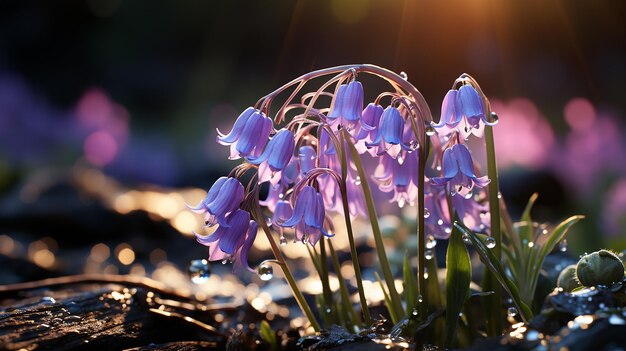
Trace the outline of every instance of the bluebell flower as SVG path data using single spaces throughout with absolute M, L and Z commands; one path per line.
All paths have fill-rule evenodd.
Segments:
M 258 226 L 256 222 L 250 220 L 250 214 L 246 211 L 240 209 L 227 216 L 228 226 L 219 226 L 214 233 L 208 236 L 205 236 L 195 233 L 197 241 L 201 244 L 209 247 L 209 261 L 222 261 L 229 260 L 235 263 L 234 270 L 242 266 L 250 271 L 254 271 L 248 265 L 247 257 L 250 249 L 256 237 Z
M 282 175 L 281 173 L 292 159 L 294 152 L 295 145 L 294 134 L 290 130 L 282 129 L 274 135 L 261 155 L 255 158 L 248 158 L 249 162 L 259 165 L 258 173 L 259 183 L 270 181 L 273 185 L 277 185 Z
M 333 236 L 324 229 L 325 211 L 322 195 L 314 188 L 310 186 L 304 186 L 296 195 L 295 204 L 292 216 L 280 224 L 283 227 L 295 227 L 297 240 L 310 243 L 312 246 L 316 244 L 323 234 L 328 237 Z
M 364 97 L 363 87 L 361 83 L 357 81 L 352 81 L 347 84 L 341 84 L 338 88 L 335 98 L 333 108 L 327 117 L 330 121 L 331 126 L 337 123 L 351 131 L 355 130 L 359 126 L 363 107 Z
M 380 190 L 383 192 L 393 192 L 393 196 L 390 202 L 397 202 L 399 207 L 403 207 L 406 203 L 413 204 L 418 194 L 418 158 L 417 153 L 411 153 L 403 151 L 401 156 L 395 159 L 388 155 L 384 155 L 380 158 L 380 162 L 374 173 L 374 178 L 377 182 Z
M 264 147 L 268 141 L 270 133 L 272 129 L 272 120 L 259 111 L 251 107 L 243 112 L 237 119 L 230 133 L 224 134 L 217 130 L 218 135 L 217 142 L 223 145 L 230 145 L 230 159 L 238 159 L 242 157 L 250 157 L 255 158 L 261 155 Z
M 441 135 L 448 135 L 457 129 L 465 140 L 471 133 L 478 137 L 482 137 L 485 125 L 495 125 L 495 123 L 487 121 L 486 112 L 483 100 L 475 88 L 467 84 L 462 86 L 457 90 L 453 89 L 448 91 L 442 103 L 441 119 L 438 124 L 433 125 Z
M 363 111 L 362 114 L 362 127 L 356 137 L 357 141 L 355 145 L 360 154 L 367 152 L 373 157 L 377 156 L 378 148 L 376 147 L 367 148 L 366 143 L 371 143 L 376 139 L 377 131 L 383 111 L 382 106 L 370 102 Z
M 474 186 L 482 188 L 487 185 L 490 181 L 487 176 L 479 177 L 475 174 L 473 161 L 469 149 L 463 144 L 457 144 L 445 150 L 443 157 L 443 177 L 436 177 L 431 179 L 432 184 L 438 186 L 447 186 L 452 195 L 458 194 L 464 197 L 469 197 Z
M 412 151 L 408 145 L 402 140 L 403 138 L 405 127 L 405 122 L 399 110 L 395 107 L 389 106 L 384 110 L 380 120 L 375 139 L 370 143 L 364 143 L 368 147 L 378 146 L 378 150 L 377 155 L 388 153 L 391 157 L 396 158 L 402 149 L 403 150 Z
M 225 219 L 226 215 L 238 209 L 244 197 L 244 188 L 238 179 L 230 177 L 220 177 L 213 185 L 208 192 L 207 196 L 197 206 L 193 207 L 187 205 L 193 212 L 205 214 L 205 222 L 207 226 L 212 226 L 219 223 L 222 226 L 228 227 L 229 225 Z

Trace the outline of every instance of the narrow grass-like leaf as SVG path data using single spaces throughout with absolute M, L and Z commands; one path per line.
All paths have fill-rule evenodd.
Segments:
M 404 289 L 405 298 L 406 306 L 406 315 L 410 315 L 413 309 L 417 307 L 418 299 L 418 288 L 415 274 L 413 272 L 412 268 L 410 264 L 409 257 L 408 253 L 405 253 L 404 258 L 403 267 Z
M 336 303 L 342 312 L 346 325 L 349 330 L 354 330 L 354 327 L 358 325 L 360 328 L 360 322 L 358 316 L 350 299 L 350 296 L 346 285 L 345 280 L 341 272 L 340 265 L 337 255 L 332 244 L 332 241 L 328 241 L 328 244 L 330 251 L 333 268 L 337 275 L 339 283 L 339 289 L 342 303 Z
M 463 225 L 455 221 L 454 226 L 469 236 L 470 239 L 480 257 L 482 262 L 487 266 L 501 285 L 511 297 L 514 303 L 517 307 L 521 317 L 524 322 L 528 322 L 533 315 L 531 309 L 522 301 L 518 288 L 510 279 L 506 274 L 501 264 L 484 242 L 479 236 L 468 229 Z
M 381 279 L 381 278 L 378 273 L 379 272 L 374 272 L 376 278 L 383 293 L 384 299 L 393 324 L 395 324 L 399 322 L 399 317 L 391 306 L 393 306 L 391 300 L 391 298 L 389 294 L 385 288 L 385 285 Z
M 261 323 L 260 331 L 260 335 L 263 340 L 270 344 L 270 350 L 277 351 L 279 350 L 278 340 L 277 339 L 276 334 L 269 324 L 265 319 Z
M 465 302 L 469 295 L 471 278 L 471 264 L 469 254 L 462 239 L 462 232 L 455 227 L 451 234 L 447 251 L 446 260 L 447 273 L 446 276 L 446 298 L 447 302 L 446 309 L 446 327 L 447 325 L 446 339 L 447 345 L 451 346 L 456 334 L 457 326 L 459 315 Z

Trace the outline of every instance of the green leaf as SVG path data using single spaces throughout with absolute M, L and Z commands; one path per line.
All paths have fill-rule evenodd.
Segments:
M 481 258 L 481 261 L 488 267 L 500 284 L 508 293 L 517 307 L 524 322 L 528 322 L 533 315 L 528 305 L 523 302 L 517 287 L 506 274 L 500 262 L 486 245 L 483 239 L 479 238 L 479 236 L 468 229 L 462 224 L 455 221 L 454 226 L 463 232 L 468 235 L 474 247 Z
M 260 334 L 263 340 L 270 344 L 271 350 L 275 350 L 275 351 L 279 350 L 277 337 L 274 331 L 266 320 L 261 321 Z
M 447 273 L 446 276 L 446 292 L 447 308 L 446 306 L 447 345 L 451 346 L 456 334 L 458 318 L 464 304 L 469 295 L 471 278 L 471 263 L 469 254 L 462 239 L 462 232 L 455 227 L 451 234 L 447 251 L 446 260 Z
M 385 302 L 393 324 L 395 324 L 399 322 L 399 317 L 395 312 L 395 311 L 392 307 L 392 303 L 391 298 L 389 294 L 385 288 L 385 285 L 381 279 L 380 274 L 379 276 L 378 272 L 374 272 L 376 278 L 383 293 Z
M 404 287 L 406 307 L 406 315 L 410 315 L 413 309 L 417 307 L 418 299 L 418 288 L 415 274 L 413 272 L 412 268 L 410 264 L 409 257 L 408 253 L 405 253 L 404 258 L 403 267 Z

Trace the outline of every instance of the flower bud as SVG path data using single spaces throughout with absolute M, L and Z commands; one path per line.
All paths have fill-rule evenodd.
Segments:
M 577 265 L 576 272 L 577 277 L 581 284 L 585 286 L 608 285 L 617 282 L 621 282 L 624 277 L 624 265 L 618 256 L 611 252 L 606 250 L 601 250 L 584 256 L 580 259 Z
M 576 288 L 580 286 L 580 284 L 576 277 L 576 265 L 569 265 L 561 271 L 558 277 L 557 282 L 557 287 L 561 288 L 566 292 L 570 292 Z

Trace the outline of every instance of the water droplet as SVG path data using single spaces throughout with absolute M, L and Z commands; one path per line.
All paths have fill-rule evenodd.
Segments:
M 435 128 L 433 126 L 429 125 L 428 125 L 425 132 L 427 136 L 432 136 L 436 134 Z
M 507 313 L 508 317 L 514 317 L 516 316 L 518 312 L 516 308 L 514 307 L 510 307 L 507 309 Z
M 450 227 L 446 227 L 445 229 L 444 227 L 444 232 L 447 234 L 451 234 L 452 230 L 452 228 Z
M 421 294 L 419 295 L 418 296 L 418 302 L 421 303 L 423 302 L 423 298 Z
M 197 259 L 191 261 L 188 266 L 188 273 L 190 278 L 193 283 L 197 284 L 201 284 L 207 282 L 210 275 L 210 269 L 209 262 L 205 259 Z
M 560 242 L 559 243 L 558 247 L 560 252 L 566 252 L 568 248 L 567 240 L 565 239 L 564 239 Z
M 398 198 L 398 204 L 399 208 L 403 208 L 405 204 L 405 202 L 404 198 L 400 198 L 399 200 Z
M 403 157 L 399 155 L 397 158 L 398 164 L 402 165 L 404 163 L 404 159 Z
M 502 198 L 502 195 L 499 191 L 498 193 L 498 197 L 497 195 L 498 199 L 500 199 Z
M 332 311 L 333 310 L 329 307 L 327 307 L 325 311 L 326 311 L 327 314 L 330 314 Z
M 424 279 L 428 279 L 429 277 L 429 273 L 427 268 L 425 266 L 423 277 L 424 275 Z
M 46 297 L 42 297 L 41 301 L 44 303 L 47 303 L 52 304 L 56 303 L 56 301 L 53 297 L 45 296 Z
M 429 208 L 424 208 L 424 215 L 423 215 L 425 219 L 429 218 L 431 214 L 429 210 L 427 209 Z
M 464 233 L 462 236 L 462 239 L 465 244 L 471 244 L 471 240 L 468 234 Z
M 414 316 L 417 316 L 418 315 L 418 311 L 417 309 L 413 309 L 411 314 Z
M 497 124 L 499 120 L 499 119 L 498 115 L 494 112 L 492 111 L 490 115 L 491 118 L 490 123 L 495 124 Z
M 399 74 L 402 79 L 407 80 L 408 80 L 408 76 L 406 72 L 402 71 L 403 72 L 399 72 L 401 73 Z
M 357 176 L 354 181 L 354 184 L 357 186 L 361 185 L 361 180 L 360 176 Z
M 496 247 L 496 239 L 493 237 L 487 237 L 485 241 L 487 248 L 492 249 Z
M 282 234 L 279 240 L 280 245 L 283 246 L 287 245 L 287 240 Z
M 260 279 L 264 281 L 267 281 L 273 278 L 273 267 L 268 263 L 260 263 L 262 264 L 257 267 L 257 273 Z
M 442 169 L 443 168 L 439 165 L 436 166 L 436 171 L 441 171 Z
M 284 198 L 284 194 L 283 193 L 279 193 L 278 197 L 280 198 L 278 199 L 283 199 Z
M 266 223 L 268 227 L 272 226 L 273 223 L 271 218 L 266 218 Z
M 441 226 L 442 224 L 443 226 L 444 222 L 442 219 L 438 219 L 437 222 L 437 224 Z
M 425 246 L 428 249 L 432 249 L 437 245 L 437 241 L 434 236 L 435 235 L 429 234 L 426 239 Z
M 424 251 L 424 258 L 427 260 L 431 260 L 433 257 L 433 251 L 430 249 L 428 249 Z
M 464 197 L 466 199 L 471 199 L 471 198 L 473 194 L 471 192 L 467 193 Z
M 420 146 L 417 140 L 411 140 L 409 143 L 409 147 L 411 151 L 415 151 L 415 150 L 419 149 Z

